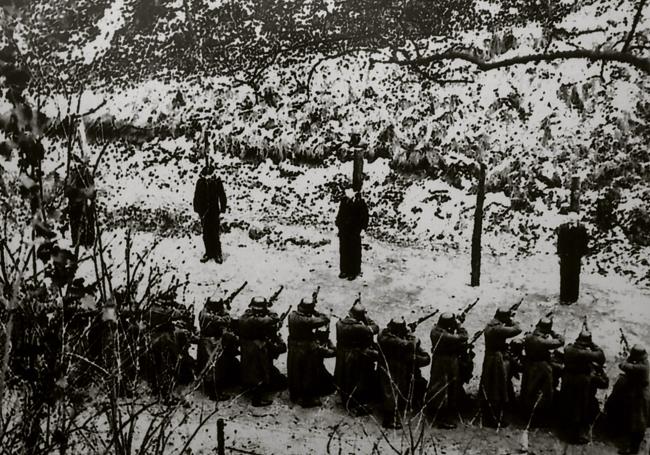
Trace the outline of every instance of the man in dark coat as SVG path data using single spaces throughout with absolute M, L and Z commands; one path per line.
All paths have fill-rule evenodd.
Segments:
M 68 199 L 68 215 L 72 241 L 73 245 L 79 245 L 88 248 L 93 246 L 95 239 L 95 193 L 94 178 L 92 173 L 89 168 L 87 156 L 78 157 L 77 155 L 73 155 L 73 163 L 71 167 L 67 185 L 65 189 L 65 194 Z
M 639 345 L 634 345 L 630 351 L 628 358 L 619 365 L 622 373 L 617 380 L 605 407 L 608 422 L 613 429 L 623 433 L 626 439 L 626 446 L 618 453 L 629 454 L 638 454 L 646 429 L 650 421 L 650 396 L 649 377 L 650 369 L 646 349 Z
M 460 359 L 467 350 L 468 335 L 466 330 L 461 326 L 455 316 L 450 313 L 443 313 L 440 317 L 437 324 L 432 328 L 430 335 L 432 344 L 431 367 L 431 373 L 427 393 L 427 402 L 428 412 L 432 417 L 439 428 L 451 429 L 456 427 L 459 414 L 459 400 L 462 394 L 462 382 L 460 376 Z
M 485 353 L 479 389 L 479 398 L 484 425 L 491 427 L 503 427 L 507 425 L 505 411 L 511 403 L 511 374 L 508 367 L 508 339 L 519 335 L 522 331 L 517 323 L 513 321 L 509 306 L 505 306 L 497 309 L 495 316 L 487 325 L 484 330 L 485 348 Z
M 367 405 L 375 396 L 378 384 L 375 363 L 378 357 L 378 351 L 373 339 L 379 331 L 377 324 L 367 316 L 366 310 L 357 300 L 350 310 L 348 316 L 338 321 L 336 325 L 337 347 L 335 371 L 334 375 L 336 384 L 344 406 L 350 412 L 355 415 L 363 415 L 369 413 Z
M 585 227 L 580 223 L 578 214 L 574 212 L 570 212 L 568 216 L 568 221 L 560 226 L 558 230 L 557 253 L 560 258 L 560 302 L 564 304 L 569 304 L 574 303 L 578 300 L 579 292 L 579 279 L 581 263 L 581 257 L 588 253 L 588 246 L 589 238 Z
M 206 262 L 213 258 L 220 265 L 223 261 L 220 237 L 220 214 L 226 210 L 227 206 L 227 200 L 222 181 L 216 174 L 216 168 L 211 164 L 207 164 L 202 170 L 196 185 L 193 202 L 194 210 L 200 217 L 202 226 L 205 255 L 202 257 L 201 262 Z
M 362 197 L 360 191 L 355 191 L 348 189 L 345 194 L 340 203 L 336 219 L 336 225 L 338 229 L 340 257 L 340 278 L 346 278 L 353 281 L 361 272 L 361 232 L 368 228 L 368 221 L 369 217 L 367 204 Z
M 280 324 L 280 319 L 276 313 L 269 311 L 267 300 L 263 297 L 256 297 L 251 300 L 249 307 L 239 319 L 238 326 L 241 351 L 241 380 L 244 386 L 250 389 L 252 396 L 252 404 L 257 407 L 270 405 L 272 401 L 269 394 L 285 387 L 286 380 L 273 364 L 279 353 L 286 350 L 286 346 L 282 341 L 278 332 Z
M 325 340 L 319 339 L 317 332 L 319 328 L 327 327 L 330 321 L 329 317 L 315 310 L 315 303 L 313 299 L 302 299 L 296 310 L 289 315 L 288 327 L 289 329 L 287 367 L 290 397 L 291 401 L 297 403 L 303 407 L 312 407 L 321 405 L 320 397 L 330 394 L 334 391 L 334 381 L 332 376 L 326 369 L 323 361 L 322 344 Z
M 403 414 L 413 409 L 419 410 L 423 407 L 426 390 L 426 381 L 422 376 L 420 369 L 430 363 L 430 356 L 422 349 L 420 341 L 413 335 L 404 321 L 391 320 L 385 329 L 380 332 L 377 339 L 379 350 L 378 372 L 382 397 L 383 427 L 401 429 Z
M 520 398 L 525 417 L 533 423 L 548 423 L 549 414 L 554 404 L 555 386 L 557 379 L 554 375 L 553 358 L 553 351 L 564 345 L 564 338 L 552 330 L 552 319 L 544 317 L 540 320 L 533 331 L 525 336 L 524 341 L 525 357 L 522 378 Z
M 222 299 L 214 300 L 209 297 L 199 315 L 200 336 L 197 351 L 197 363 L 198 371 L 204 374 L 203 386 L 206 394 L 213 399 L 220 400 L 227 398 L 224 389 L 237 385 L 240 377 L 240 363 L 237 357 L 239 353 L 235 322 L 230 316 Z
M 607 388 L 609 384 L 603 368 L 605 361 L 605 357 L 602 349 L 593 343 L 591 333 L 583 329 L 574 343 L 567 345 L 564 350 L 564 366 L 560 392 L 562 416 L 563 415 L 568 438 L 573 442 L 583 444 L 589 442 L 589 430 L 599 412 L 599 405 L 596 397 L 597 389 Z

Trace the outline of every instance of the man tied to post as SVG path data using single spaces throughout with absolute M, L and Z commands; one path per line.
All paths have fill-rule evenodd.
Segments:
M 339 278 L 346 278 L 349 280 L 353 280 L 361 274 L 362 246 L 361 243 L 361 232 L 367 228 L 369 219 L 368 208 L 366 203 L 363 198 L 359 189 L 348 188 L 345 193 L 340 203 L 336 219 L 336 225 L 338 229 L 340 260 L 340 271 Z
M 567 221 L 558 227 L 557 253 L 560 258 L 560 302 L 567 305 L 574 303 L 578 300 L 579 292 L 579 280 L 582 256 L 588 253 L 588 235 L 586 229 L 579 221 L 579 214 L 574 212 L 570 212 L 567 216 Z
M 193 202 L 194 211 L 200 216 L 202 228 L 205 253 L 200 262 L 206 262 L 213 259 L 219 264 L 223 263 L 222 250 L 220 239 L 220 214 L 224 212 L 227 208 L 227 201 L 225 192 L 222 181 L 216 174 L 216 167 L 211 163 L 207 163 L 202 170 L 196 185 Z
M 85 155 L 79 156 L 73 155 L 72 165 L 68 184 L 65 190 L 65 194 L 68 199 L 68 216 L 73 246 L 79 245 L 88 248 L 93 246 L 95 239 L 95 190 L 93 174 L 89 168 L 88 157 Z

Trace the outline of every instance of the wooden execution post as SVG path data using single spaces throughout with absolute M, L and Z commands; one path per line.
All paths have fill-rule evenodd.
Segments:
M 474 221 L 471 248 L 471 286 L 480 286 L 481 253 L 481 243 L 482 229 L 483 211 L 485 196 L 486 164 L 480 163 L 478 174 L 478 183 L 476 205 L 474 215 Z
M 579 213 L 580 209 L 580 177 L 575 175 L 571 177 L 570 198 L 570 206 L 569 211 Z
M 356 133 L 351 134 L 350 143 L 351 148 L 354 150 L 353 167 L 352 186 L 355 191 L 360 191 L 362 187 L 363 183 L 363 170 L 364 158 L 363 149 L 360 145 L 360 135 Z
M 218 418 L 217 423 L 217 455 L 225 455 L 225 451 L 224 430 L 224 422 L 223 418 Z

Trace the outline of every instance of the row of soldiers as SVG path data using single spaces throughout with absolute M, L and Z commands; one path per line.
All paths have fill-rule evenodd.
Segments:
M 518 338 L 522 330 L 514 318 L 518 305 L 499 307 L 490 323 L 470 339 L 463 325 L 465 317 L 476 301 L 458 314 L 443 313 L 430 331 L 431 351 L 427 353 L 414 333 L 415 326 L 438 313 L 432 313 L 411 324 L 392 319 L 381 332 L 357 298 L 347 316 L 336 322 L 336 348 L 331 343 L 329 333 L 330 317 L 316 309 L 317 291 L 311 299 L 302 299 L 296 310 L 279 316 L 271 309 L 272 301 L 259 297 L 252 299 L 248 310 L 237 320 L 229 316 L 227 302 L 209 300 L 200 315 L 199 368 L 206 368 L 211 353 L 219 352 L 218 359 L 210 368 L 211 374 L 205 384 L 210 395 L 216 397 L 232 383 L 233 378 L 240 377 L 243 386 L 251 390 L 253 406 L 263 406 L 271 403 L 271 394 L 288 384 L 290 400 L 304 407 L 319 406 L 321 398 L 337 391 L 345 408 L 355 416 L 371 413 L 371 405 L 379 401 L 385 428 L 399 428 L 406 413 L 424 410 L 440 428 L 454 428 L 468 398 L 463 387 L 472 377 L 475 342 L 482 336 L 485 341 L 485 354 L 478 393 L 483 425 L 495 427 L 506 427 L 509 415 L 518 411 L 534 426 L 547 426 L 559 420 L 573 442 L 586 443 L 594 423 L 601 413 L 596 390 L 609 388 L 609 380 L 604 371 L 605 357 L 601 348 L 595 344 L 586 324 L 575 341 L 566 345 L 563 337 L 555 332 L 551 315 L 541 319 L 530 333 Z M 605 406 L 607 421 L 626 435 L 625 453 L 636 453 L 643 439 L 650 409 L 647 354 L 641 346 L 633 346 L 620 366 L 621 373 Z M 272 363 L 286 351 L 287 355 L 287 382 Z M 284 344 L 278 332 L 288 314 L 288 346 Z M 336 357 L 334 375 L 328 372 L 323 360 Z M 421 374 L 421 368 L 431 364 L 428 384 Z M 520 395 L 515 396 L 514 378 L 521 378 Z M 238 343 L 241 363 L 236 360 Z
M 597 418 L 604 414 L 608 423 L 625 434 L 627 454 L 638 451 L 648 420 L 650 400 L 647 353 L 641 346 L 633 346 L 619 366 L 621 372 L 601 412 L 596 390 L 608 388 L 604 353 L 593 341 L 586 325 L 574 342 L 566 345 L 563 337 L 554 331 L 552 317 L 543 317 L 530 333 L 523 334 L 514 316 L 519 305 L 500 307 L 486 327 L 470 338 L 463 322 L 476 301 L 457 314 L 443 313 L 430 331 L 431 349 L 427 352 L 414 334 L 416 326 L 438 314 L 437 310 L 409 324 L 401 320 L 392 320 L 381 331 L 357 298 L 346 316 L 336 321 L 336 347 L 330 340 L 330 316 L 317 310 L 318 291 L 281 315 L 272 310 L 282 288 L 269 298 L 254 297 L 240 318 L 230 316 L 230 304 L 247 283 L 226 298 L 208 299 L 199 314 L 199 331 L 195 334 L 194 311 L 176 303 L 172 293 L 163 295 L 145 311 L 130 311 L 121 297 L 104 306 L 101 313 L 87 311 L 96 324 L 90 324 L 82 313 L 66 312 L 71 333 L 87 333 L 90 345 L 79 347 L 79 353 L 90 357 L 88 378 L 94 374 L 90 365 L 101 365 L 106 372 L 119 372 L 116 384 L 120 393 L 130 393 L 143 371 L 154 392 L 166 399 L 173 399 L 174 386 L 200 380 L 206 393 L 215 400 L 224 400 L 236 387 L 243 387 L 251 397 L 253 406 L 271 405 L 273 394 L 288 388 L 290 400 L 304 407 L 320 406 L 322 398 L 337 391 L 345 410 L 354 415 L 369 414 L 378 404 L 386 428 L 399 428 L 409 413 L 425 411 L 439 428 L 454 428 L 470 400 L 464 388 L 473 376 L 475 344 L 481 337 L 485 340 L 485 352 L 477 397 L 483 423 L 487 426 L 504 427 L 518 413 L 533 425 L 546 426 L 561 420 L 570 438 L 577 443 L 585 443 Z M 14 372 L 25 376 L 38 370 L 31 359 L 38 350 L 32 342 L 40 337 L 36 334 L 32 338 L 14 341 Z M 282 374 L 275 365 L 278 358 L 287 353 L 287 375 Z M 79 300 L 90 300 L 88 288 L 77 282 Z M 17 334 L 29 332 L 29 324 L 16 317 Z M 333 375 L 324 365 L 327 358 L 336 358 Z M 287 320 L 289 339 L 285 342 L 279 330 Z M 54 364 L 61 358 L 54 352 L 42 358 Z M 53 332 L 50 341 L 38 345 L 52 349 L 57 337 Z M 430 364 L 430 380 L 425 380 L 420 369 Z M 519 397 L 515 394 L 514 379 L 521 379 Z M 197 358 L 190 355 L 190 345 L 197 343 Z M 57 379 L 56 368 L 52 368 L 52 383 Z

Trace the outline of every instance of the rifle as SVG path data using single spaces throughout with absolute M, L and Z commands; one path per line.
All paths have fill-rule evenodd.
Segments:
M 482 330 L 477 331 L 469 342 L 468 345 L 469 348 L 472 348 L 473 346 L 480 337 L 484 333 L 484 329 L 480 329 Z
M 524 300 L 524 298 L 521 298 L 520 301 L 514 304 L 510 307 L 510 313 L 514 314 L 515 313 L 516 313 L 522 304 Z
M 630 345 L 628 340 L 622 328 L 619 328 L 620 336 L 620 341 L 622 345 L 623 349 L 623 353 L 626 357 L 630 351 Z
M 589 327 L 587 315 L 583 315 L 585 316 L 583 318 L 582 329 L 588 332 L 590 332 Z
M 231 308 L 231 304 L 237 296 L 247 285 L 248 283 L 249 282 L 245 281 L 242 286 L 236 289 L 223 301 L 225 306 L 230 310 Z
M 278 300 L 279 296 L 283 289 L 283 285 L 281 285 L 279 289 L 270 297 L 268 301 L 268 305 L 269 307 L 271 306 Z
M 480 298 L 477 298 L 474 302 L 470 303 L 467 307 L 463 309 L 459 315 L 457 316 L 457 320 L 462 323 L 465 319 L 468 313 L 477 305 Z
M 437 309 L 433 311 L 433 312 L 421 317 L 415 321 L 408 324 L 408 326 L 411 331 L 415 331 L 416 327 L 423 322 L 431 318 L 437 314 L 441 310 Z
M 278 329 L 282 327 L 285 320 L 287 318 L 290 313 L 292 309 L 292 305 L 290 305 L 288 309 L 281 315 L 278 321 Z
M 316 290 L 312 293 L 312 300 L 314 304 L 316 304 L 318 300 L 318 296 L 320 291 L 320 286 L 317 286 Z

